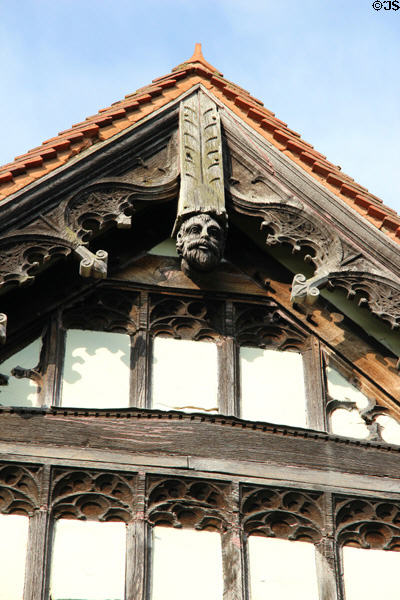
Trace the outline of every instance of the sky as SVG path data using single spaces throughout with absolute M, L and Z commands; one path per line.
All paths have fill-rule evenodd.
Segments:
M 400 10 L 396 10 L 396 2 L 373 3 L 381 10 L 375 10 L 369 0 L 145 0 L 0 0 L 0 62 L 1 66 L 0 121 L 1 129 L 0 164 L 6 163 L 61 131 L 164 74 L 191 56 L 196 42 L 202 42 L 204 57 L 228 78 L 246 89 L 331 161 L 400 213 L 399 153 L 400 127 Z

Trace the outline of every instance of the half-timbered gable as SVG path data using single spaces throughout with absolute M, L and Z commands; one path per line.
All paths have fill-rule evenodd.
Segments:
M 330 162 L 245 91 L 225 78 L 203 58 L 199 45 L 191 59 L 163 77 L 0 169 L 0 338 L 0 532 L 11 542 L 4 559 L 4 596 L 11 600 L 182 600 L 187 597 L 232 600 L 297 597 L 306 600 L 373 599 L 378 592 L 369 578 L 365 587 L 365 565 L 377 566 L 387 584 L 386 600 L 397 598 L 392 578 L 398 564 L 400 497 L 400 338 L 400 219 L 393 211 Z

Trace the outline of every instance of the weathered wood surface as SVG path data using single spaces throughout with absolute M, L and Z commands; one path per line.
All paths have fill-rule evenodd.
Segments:
M 248 294 L 262 297 L 266 295 L 256 282 L 229 263 L 219 264 L 212 273 L 201 273 L 193 280 L 180 270 L 180 259 L 172 257 L 162 257 L 150 255 L 146 255 L 127 267 L 123 271 L 113 274 L 109 281 L 124 281 L 149 286 L 157 286 L 164 288 L 183 291 L 187 290 L 200 292 L 209 291 L 237 294 L 241 295 Z
M 179 143 L 180 149 L 181 182 L 178 206 L 178 212 L 175 230 L 179 228 L 182 218 L 198 212 L 210 212 L 218 216 L 225 215 L 225 201 L 220 120 L 216 104 L 201 90 L 181 101 L 179 132 L 180 139 Z
M 59 414 L 37 415 L 23 415 L 7 413 L 0 414 L 0 450 L 4 456 L 14 453 L 43 456 L 66 459 L 114 462 L 135 464 L 135 458 L 152 466 L 173 467 L 230 473 L 244 476 L 268 478 L 280 477 L 298 480 L 304 478 L 327 485 L 331 482 L 337 486 L 351 487 L 352 479 L 362 476 L 364 489 L 385 487 L 385 477 L 398 482 L 400 475 L 400 448 L 374 445 L 321 434 L 277 427 L 277 432 L 253 430 L 251 424 L 246 427 L 238 420 L 220 417 L 213 423 L 206 417 L 175 414 L 171 419 L 156 412 L 142 412 L 140 418 L 132 411 L 129 419 L 120 412 L 120 417 L 88 417 L 65 414 L 60 410 Z M 219 419 L 223 419 L 225 424 L 218 423 Z

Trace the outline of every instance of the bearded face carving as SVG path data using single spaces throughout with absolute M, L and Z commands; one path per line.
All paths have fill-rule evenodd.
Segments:
M 191 271 L 208 272 L 215 268 L 222 258 L 225 244 L 225 231 L 218 221 L 208 214 L 201 214 L 201 213 L 188 218 L 183 222 L 178 232 L 176 246 L 178 254 L 182 257 L 182 267 L 184 271 Z

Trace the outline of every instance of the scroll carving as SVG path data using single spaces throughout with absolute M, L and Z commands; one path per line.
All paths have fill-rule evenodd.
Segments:
M 255 534 L 292 540 L 307 541 L 315 543 L 321 540 L 323 528 L 323 515 L 320 503 L 323 495 L 319 493 L 280 489 L 272 489 L 264 487 L 243 487 L 241 507 L 243 529 L 247 535 Z
M 39 508 L 39 480 L 40 468 L 36 467 L 8 464 L 3 463 L 0 467 L 0 512 L 6 514 L 11 514 L 32 515 L 35 510 Z
M 150 315 L 150 328 L 152 335 L 164 335 L 173 337 L 177 339 L 206 340 L 214 340 L 219 337 L 218 331 L 222 331 L 222 307 L 214 302 L 208 302 L 203 300 L 187 298 L 187 299 L 168 297 L 154 297 L 153 295 L 152 299 Z
M 224 531 L 228 526 L 227 499 L 228 485 L 194 479 L 154 478 L 149 481 L 147 515 L 149 522 L 155 525 L 169 525 L 177 528 L 186 527 L 192 527 L 199 530 L 216 530 Z
M 336 506 L 336 525 L 338 540 L 341 544 L 354 546 L 369 549 L 369 548 L 400 551 L 400 504 L 394 501 L 352 498 L 354 499 L 338 499 Z
M 80 329 L 89 329 L 120 333 L 134 334 L 138 328 L 138 299 L 137 294 L 114 290 L 111 291 L 97 288 L 95 292 L 89 296 L 82 298 L 71 306 L 65 309 L 63 313 L 63 324 L 65 328 Z
M 95 254 L 91 253 L 88 249 L 83 246 L 79 246 L 76 250 L 77 254 L 82 257 L 79 270 L 80 275 L 84 277 L 103 278 L 107 277 L 108 254 L 105 250 L 98 250 Z
M 235 322 L 236 338 L 239 344 L 243 346 L 254 346 L 264 348 L 272 348 L 280 350 L 299 350 L 303 348 L 308 336 L 287 317 L 283 315 L 282 311 L 272 302 L 268 305 L 235 304 Z
M 53 516 L 57 518 L 69 518 L 87 520 L 110 521 L 121 521 L 128 522 L 133 519 L 134 511 L 135 487 L 135 476 L 128 474 L 120 474 L 105 472 L 57 469 L 54 474 L 52 488 L 52 500 L 51 504 Z

